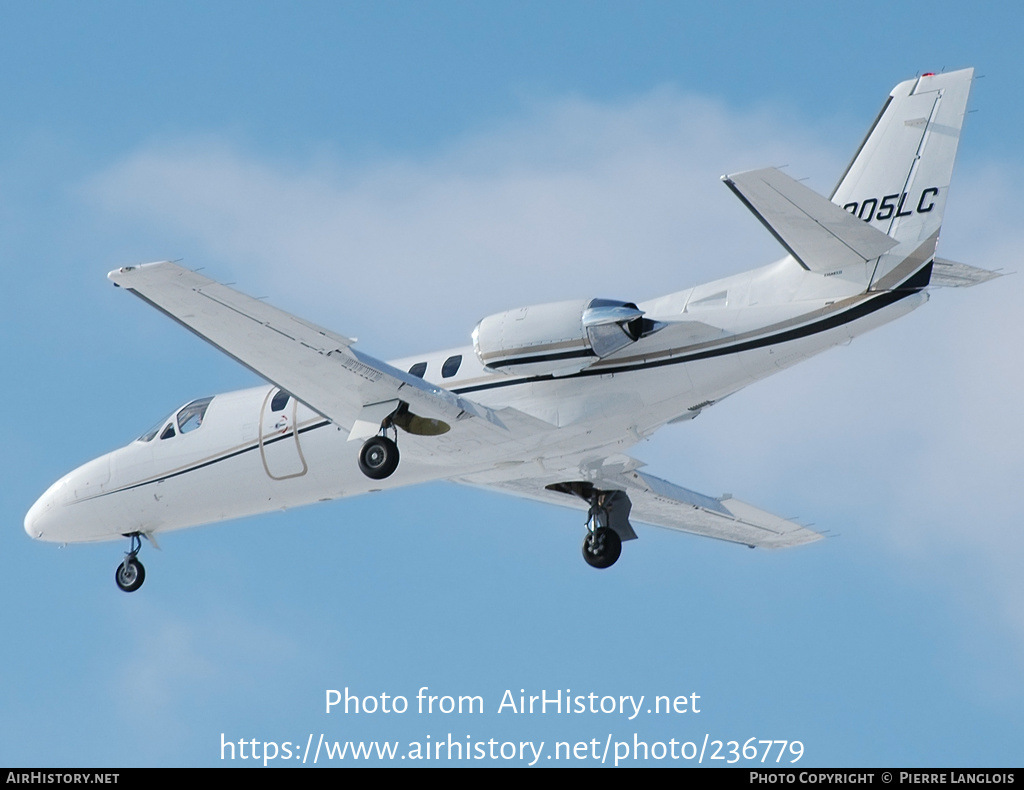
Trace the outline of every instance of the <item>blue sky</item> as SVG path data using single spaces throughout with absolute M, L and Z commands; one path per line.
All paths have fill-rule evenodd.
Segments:
M 464 343 L 482 315 L 525 304 L 602 295 L 637 301 L 777 259 L 777 245 L 717 180 L 725 172 L 778 164 L 827 193 L 893 84 L 921 72 L 975 66 L 978 74 L 947 211 L 940 254 L 983 267 L 1017 269 L 1020 251 L 1020 12 L 992 4 L 857 4 L 507 3 L 66 3 L 5 4 L 0 17 L 0 254 L 4 258 L 4 355 L 12 397 L 3 434 L 0 557 L 8 600 L 0 620 L 0 765 L 220 765 L 220 741 L 393 740 L 555 741 L 800 739 L 806 749 L 798 766 L 1018 765 L 1024 719 L 1021 452 L 1019 275 L 974 289 L 937 293 L 923 310 L 745 391 L 634 450 L 654 473 L 711 495 L 725 492 L 840 535 L 788 553 L 755 552 L 645 527 L 610 572 L 594 573 L 579 558 L 580 515 L 442 483 L 171 534 L 143 552 L 148 582 L 130 597 L 112 585 L 121 543 L 60 548 L 28 540 L 23 514 L 48 485 L 73 467 L 129 441 L 173 408 L 193 398 L 257 383 L 251 374 L 107 282 L 106 271 L 129 263 L 175 257 L 360 341 L 365 352 L 386 359 Z M 496 711 L 505 689 L 607 695 L 701 695 L 699 715 L 513 715 Z M 436 694 L 483 696 L 483 715 L 325 715 L 325 689 L 414 697 L 423 685 Z

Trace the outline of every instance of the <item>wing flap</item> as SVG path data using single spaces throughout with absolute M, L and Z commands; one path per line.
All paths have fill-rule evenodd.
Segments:
M 825 273 L 864 263 L 877 258 L 899 243 L 773 167 L 721 177 L 726 184 L 789 252 L 808 270 Z
M 819 540 L 824 536 L 794 521 L 785 519 L 729 496 L 718 498 L 704 495 L 638 470 L 641 463 L 624 455 L 609 459 L 612 463 L 580 469 L 581 486 L 589 485 L 604 491 L 624 491 L 632 505 L 628 515 L 631 521 L 755 547 L 772 549 L 793 547 Z M 499 481 L 493 472 L 484 475 L 459 478 L 460 482 L 547 503 L 562 505 L 586 512 L 589 506 L 587 500 L 566 491 L 577 486 L 564 478 L 565 471 L 554 471 Z
M 729 496 L 718 498 L 706 496 L 637 470 L 633 470 L 617 476 L 607 482 L 623 487 L 633 504 L 631 515 L 635 520 L 657 526 L 762 548 L 786 548 L 820 540 L 822 535 L 795 522 L 775 515 Z

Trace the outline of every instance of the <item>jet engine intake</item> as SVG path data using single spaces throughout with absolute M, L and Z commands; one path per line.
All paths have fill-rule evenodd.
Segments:
M 516 374 L 534 374 L 569 375 L 585 368 L 627 346 L 658 328 L 654 321 L 643 318 L 643 312 L 633 303 L 603 299 L 568 301 L 524 307 L 489 316 L 480 321 L 473 332 L 474 349 L 481 363 L 491 369 Z

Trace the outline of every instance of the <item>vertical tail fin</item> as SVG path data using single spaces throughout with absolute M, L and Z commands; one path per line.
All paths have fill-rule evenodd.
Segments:
M 973 74 L 973 68 L 944 74 L 926 74 L 896 86 L 831 196 L 832 202 L 898 241 L 899 246 L 880 258 L 872 279 L 871 288 L 894 288 L 930 263 L 935 251 Z

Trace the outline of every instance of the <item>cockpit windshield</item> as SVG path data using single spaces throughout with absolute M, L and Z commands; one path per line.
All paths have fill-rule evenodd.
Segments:
M 159 421 L 149 430 L 138 438 L 137 441 L 144 442 L 152 441 L 159 432 L 161 439 L 171 438 L 176 435 L 174 428 L 174 418 L 176 413 L 177 431 L 182 434 L 187 433 L 200 427 L 213 397 L 207 397 L 193 401 Z M 166 430 L 161 431 L 166 425 Z
M 138 438 L 137 441 L 144 442 L 150 442 L 164 426 L 173 415 L 173 413 L 158 422 L 149 430 Z

